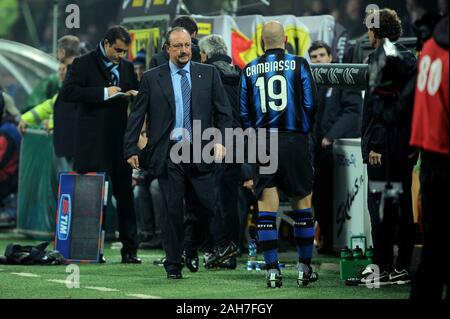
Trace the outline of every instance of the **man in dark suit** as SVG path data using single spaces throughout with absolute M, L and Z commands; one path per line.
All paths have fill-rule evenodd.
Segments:
M 200 51 L 198 45 L 198 41 L 196 37 L 198 33 L 198 27 L 196 22 L 191 16 L 179 16 L 174 19 L 171 24 L 171 28 L 181 27 L 187 30 L 191 37 L 191 61 L 200 62 Z M 148 68 L 151 69 L 168 63 L 170 58 L 167 49 L 167 37 L 161 51 L 152 57 Z M 152 181 L 153 189 L 152 197 L 156 199 L 162 196 L 160 187 L 158 182 Z M 185 231 L 185 235 L 188 243 L 190 237 L 193 236 L 190 226 L 194 223 L 188 220 Z M 196 208 L 187 207 L 186 216 L 187 219 L 195 220 L 195 214 L 191 212 Z M 187 264 L 193 273 L 198 270 L 198 260 L 192 259 L 192 265 Z M 165 206 L 160 206 L 155 211 L 161 220 L 161 217 L 167 210 Z M 159 260 L 154 261 L 154 265 L 162 265 L 165 260 L 165 256 Z M 162 204 L 158 199 L 154 201 Z
M 362 108 L 363 100 L 361 91 L 348 89 L 343 89 L 328 87 L 320 87 L 318 90 L 318 107 L 316 111 L 313 131 L 314 149 L 314 180 L 313 203 L 315 216 L 320 227 L 320 239 L 317 244 L 319 253 L 331 253 L 333 247 L 332 243 L 333 235 L 333 141 L 342 138 L 360 138 Z M 323 41 L 314 41 L 308 51 L 312 63 L 322 64 L 323 63 L 332 63 L 333 59 L 330 46 Z
M 122 263 L 142 263 L 136 255 L 137 251 L 137 230 L 132 191 L 131 170 L 122 156 L 124 132 L 126 128 L 127 118 L 128 97 L 135 95 L 138 84 L 132 63 L 123 59 L 127 52 L 131 39 L 127 30 L 120 26 L 114 26 L 108 30 L 104 40 L 100 42 L 96 50 L 79 58 L 75 59 L 65 81 L 62 91 L 62 96 L 65 101 L 79 103 L 74 161 L 74 170 L 81 173 L 92 172 L 107 172 L 112 184 L 113 194 L 117 201 L 119 220 L 120 239 L 123 245 L 122 252 Z M 119 92 L 125 95 L 116 97 Z
M 242 175 L 242 165 L 237 163 L 223 164 L 217 164 L 216 173 L 216 185 L 217 196 L 216 213 L 213 219 L 211 227 L 211 235 L 203 247 L 205 254 L 205 262 L 204 264 L 206 268 L 220 267 L 235 269 L 237 265 L 235 256 L 238 252 L 236 243 L 239 243 L 239 230 L 240 226 L 239 211 L 239 189 L 242 185 L 241 181 Z M 239 90 L 241 71 L 238 67 L 232 65 L 232 60 L 227 53 L 228 49 L 224 39 L 219 35 L 213 34 L 199 40 L 199 45 L 202 62 L 206 64 L 213 65 L 219 73 L 229 102 L 232 110 L 233 128 L 240 128 L 240 113 Z M 214 252 L 208 256 L 207 252 Z M 233 154 L 237 153 L 233 148 Z
M 133 168 L 139 168 L 137 141 L 146 115 L 149 120 L 148 135 L 148 145 L 149 151 L 148 164 L 150 172 L 157 177 L 166 200 L 168 211 L 162 222 L 166 256 L 164 264 L 168 278 L 181 279 L 184 226 L 184 199 L 187 206 L 196 207 L 197 220 L 191 226 L 199 236 L 191 236 L 197 240 L 187 246 L 193 249 L 186 251 L 185 261 L 188 265 L 191 259 L 198 258 L 196 250 L 205 238 L 215 205 L 215 195 L 214 163 L 209 164 L 202 159 L 199 164 L 193 163 L 192 157 L 177 164 L 173 153 L 174 148 L 185 144 L 191 152 L 199 136 L 191 134 L 197 132 L 193 126 L 193 120 L 201 121 L 201 133 L 207 128 L 216 127 L 223 135 L 225 128 L 232 127 L 231 112 L 218 72 L 214 67 L 191 62 L 191 36 L 185 28 L 174 28 L 169 32 L 167 49 L 170 57 L 169 63 L 160 66 L 145 73 L 142 79 L 138 96 L 129 118 L 125 139 L 125 157 Z M 225 148 L 220 141 L 214 144 L 214 156 L 217 161 L 225 156 Z M 211 141 L 202 141 L 202 146 L 206 144 Z

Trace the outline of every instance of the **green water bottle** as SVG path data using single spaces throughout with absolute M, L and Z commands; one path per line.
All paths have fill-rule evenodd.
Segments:
M 371 245 L 368 249 L 367 247 L 366 254 L 366 258 L 371 261 L 373 260 L 373 254 L 374 256 L 373 248 Z
M 353 259 L 352 252 L 348 247 L 347 245 L 345 248 L 341 249 L 340 254 L 341 260 L 351 260 Z
M 355 259 L 362 259 L 364 258 L 363 253 L 363 251 L 359 246 L 358 244 L 353 250 L 352 252 L 354 260 Z

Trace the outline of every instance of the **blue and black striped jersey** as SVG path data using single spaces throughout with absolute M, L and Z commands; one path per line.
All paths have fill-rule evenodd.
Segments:
M 275 128 L 282 132 L 300 132 L 306 134 L 312 129 L 312 119 L 316 106 L 317 89 L 308 63 L 304 58 L 286 53 L 281 49 L 267 50 L 265 54 L 249 63 L 244 69 L 241 77 L 240 96 L 241 118 L 244 129 L 251 127 L 256 128 Z

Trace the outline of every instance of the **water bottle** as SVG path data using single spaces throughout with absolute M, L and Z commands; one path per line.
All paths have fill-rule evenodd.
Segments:
M 359 246 L 358 244 L 353 250 L 352 252 L 353 254 L 353 258 L 356 259 L 362 259 L 364 258 L 363 254 L 363 251 Z
M 252 238 L 249 242 L 248 247 L 248 253 L 247 270 L 251 270 L 256 269 L 256 264 L 257 250 L 256 241 L 253 239 Z
M 366 258 L 371 261 L 373 260 L 373 254 L 374 256 L 373 248 L 371 245 L 366 251 Z
M 352 257 L 352 252 L 348 247 L 347 245 L 344 249 L 341 249 L 340 254 L 341 260 L 352 260 L 353 256 Z

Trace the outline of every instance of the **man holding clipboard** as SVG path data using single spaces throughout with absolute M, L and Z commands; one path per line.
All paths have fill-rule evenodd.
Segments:
M 142 263 L 137 256 L 137 249 L 138 245 L 136 220 L 133 199 L 131 177 L 131 169 L 123 158 L 123 138 L 127 123 L 127 114 L 128 100 L 137 94 L 138 83 L 134 70 L 133 64 L 125 59 L 131 39 L 127 30 L 121 26 L 114 26 L 109 29 L 97 49 L 75 60 L 67 75 L 62 91 L 62 96 L 65 101 L 79 103 L 76 127 L 76 143 L 74 161 L 74 170 L 79 173 L 96 172 L 106 172 L 112 184 L 113 195 L 116 199 L 119 218 L 120 239 L 123 245 L 122 252 L 122 263 Z

